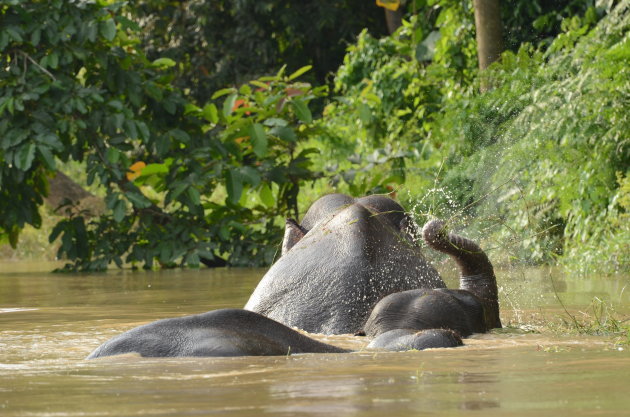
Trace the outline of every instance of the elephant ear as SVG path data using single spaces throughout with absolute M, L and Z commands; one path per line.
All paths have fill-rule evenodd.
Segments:
M 297 223 L 294 219 L 287 218 L 285 224 L 285 232 L 282 245 L 282 256 L 286 253 L 298 242 L 303 238 L 308 231 Z

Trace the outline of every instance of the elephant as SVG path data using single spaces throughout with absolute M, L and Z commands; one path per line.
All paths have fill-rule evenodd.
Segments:
M 406 328 L 404 329 L 396 329 L 390 330 L 381 334 L 375 338 L 368 344 L 367 349 L 378 349 L 390 351 L 424 350 L 430 348 L 441 348 L 462 346 L 463 342 L 460 335 L 455 331 L 448 329 L 441 329 L 415 330 Z
M 220 309 L 196 315 L 161 320 L 137 327 L 107 341 L 90 353 L 86 359 L 92 359 L 123 354 L 134 353 L 144 357 L 221 357 L 244 356 L 280 356 L 304 353 L 348 353 L 348 350 L 317 341 L 262 315 L 243 309 Z M 456 332 L 450 330 L 436 329 L 417 331 L 406 329 L 395 329 L 387 332 L 374 339 L 366 348 L 391 351 L 416 350 L 440 347 L 454 347 L 463 345 L 461 339 Z
M 366 334 L 373 337 L 396 328 L 416 329 L 445 328 L 458 331 L 465 336 L 500 326 L 496 280 L 492 265 L 487 256 L 476 243 L 459 236 L 446 233 L 444 223 L 437 220 L 427 223 L 423 230 L 423 237 L 429 246 L 452 257 L 458 263 L 461 273 L 460 290 L 449 290 L 435 269 L 425 260 L 414 238 L 413 223 L 400 205 L 386 196 L 377 195 L 355 198 L 341 194 L 330 194 L 321 198 L 310 207 L 300 224 L 291 219 L 287 220 L 281 256 L 260 281 L 245 307 L 292 327 L 297 327 L 312 333 L 337 334 Z
M 244 308 L 267 316 L 291 327 L 296 327 L 312 333 L 335 334 L 355 333 L 361 330 L 375 304 L 382 298 L 392 293 L 419 288 L 445 288 L 446 286 L 436 270 L 426 261 L 414 239 L 411 220 L 400 205 L 386 196 L 377 195 L 355 198 L 341 194 L 329 194 L 319 199 L 309 208 L 300 224 L 291 219 L 287 220 L 281 256 L 271 267 L 259 283 Z
M 144 357 L 220 356 L 264 356 L 287 355 L 293 353 L 342 353 L 348 350 L 319 342 L 273 320 L 256 313 L 241 309 L 220 309 L 196 315 L 161 320 L 137 327 L 107 341 L 88 355 L 87 359 L 130 353 L 137 353 Z
M 192 316 L 162 320 L 135 328 L 106 342 L 89 355 L 87 359 L 133 352 L 146 356 L 202 356 L 285 355 L 291 353 L 343 353 L 347 350 L 311 339 L 290 327 L 296 327 L 311 333 L 367 335 L 374 338 L 368 349 L 403 350 L 461 346 L 462 337 L 500 327 L 498 292 L 493 268 L 486 254 L 471 240 L 447 232 L 444 222 L 432 219 L 421 232 L 429 247 L 452 256 L 461 271 L 460 289 L 448 289 L 435 269 L 425 260 L 415 239 L 413 223 L 400 205 L 388 197 L 377 195 L 355 198 L 340 194 L 330 194 L 319 199 L 309 209 L 300 223 L 287 218 L 281 256 L 262 278 L 243 309 L 223 309 Z
M 395 293 L 383 298 L 374 307 L 363 329 L 364 334 L 374 337 L 394 329 L 450 329 L 465 337 L 475 333 L 481 333 L 501 326 L 499 315 L 498 292 L 493 268 L 487 256 L 475 242 L 453 234 L 447 234 L 444 222 L 437 220 L 432 220 L 423 227 L 423 236 L 428 245 L 439 251 L 449 254 L 459 265 L 461 274 L 460 281 L 460 289 L 416 289 Z

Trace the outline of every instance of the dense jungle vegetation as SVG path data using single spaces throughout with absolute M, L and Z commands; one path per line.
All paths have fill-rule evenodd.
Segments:
M 286 216 L 301 217 L 310 202 L 322 193 L 336 191 L 353 194 L 392 193 L 414 213 L 419 224 L 434 215 L 449 219 L 453 227 L 482 241 L 502 263 L 559 263 L 583 272 L 629 272 L 630 264 L 630 1 L 545 0 L 501 2 L 505 52 L 490 68 L 479 71 L 472 1 L 412 0 L 403 3 L 403 24 L 388 36 L 381 7 L 356 0 L 335 2 L 259 0 L 228 1 L 40 1 L 0 0 L 0 240 L 16 248 L 47 246 L 36 229 L 44 228 L 71 270 L 98 270 L 125 263 L 147 268 L 208 263 L 257 266 L 270 264 L 276 255 Z M 101 210 L 69 202 L 53 213 L 42 204 L 57 171 L 64 172 L 105 201 Z

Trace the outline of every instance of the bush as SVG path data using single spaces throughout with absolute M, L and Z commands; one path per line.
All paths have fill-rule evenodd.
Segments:
M 436 140 L 445 141 L 454 137 L 462 138 L 445 183 L 463 176 L 473 184 L 472 195 L 475 200 L 488 195 L 476 215 L 498 217 L 502 225 L 497 232 L 498 237 L 517 239 L 521 258 L 534 262 L 551 261 L 554 255 L 564 254 L 563 262 L 594 265 L 608 272 L 628 268 L 627 259 L 617 253 L 622 236 L 627 237 L 627 229 L 611 227 L 626 210 L 619 203 L 630 163 L 629 147 L 630 118 L 627 111 L 630 74 L 626 66 L 630 55 L 630 15 L 627 4 L 621 4 L 591 29 L 596 20 L 593 13 L 587 13 L 584 18 L 574 17 L 563 22 L 564 33 L 558 36 L 544 54 L 525 44 L 516 55 L 507 51 L 500 62 L 487 74 L 496 88 L 491 92 L 453 103 L 444 114 Z
M 90 222 L 80 213 L 59 223 L 53 230 L 49 240 L 62 239 L 58 255 L 73 261 L 68 269 L 101 270 L 113 262 L 120 266 L 125 262 L 150 268 L 156 261 L 165 266 L 184 264 L 195 266 L 202 260 L 212 262 L 216 256 L 229 256 L 230 263 L 238 265 L 270 264 L 275 250 L 274 243 L 281 232 L 278 216 L 296 213 L 299 186 L 320 176 L 309 167 L 311 151 L 302 144 L 314 128 L 309 102 L 324 92 L 296 80 L 308 67 L 287 76 L 283 73 L 215 93 L 212 102 L 199 105 L 189 101 L 183 91 L 173 87 L 175 61 L 165 57 L 149 61 L 138 45 L 139 26 L 130 20 L 122 2 L 28 2 L 8 1 L 0 9 L 5 30 L 0 33 L 1 67 L 8 69 L 0 74 L 0 193 L 0 237 L 15 246 L 24 224 L 42 225 L 38 209 L 47 193 L 47 176 L 58 168 L 59 162 L 78 161 L 86 163 L 89 183 L 97 182 L 105 186 L 107 213 Z

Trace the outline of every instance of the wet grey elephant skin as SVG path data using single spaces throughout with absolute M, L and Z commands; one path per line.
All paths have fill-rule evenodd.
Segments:
M 286 355 L 296 353 L 342 353 L 348 350 L 319 342 L 268 318 L 252 312 L 240 309 L 222 309 L 196 315 L 161 320 L 137 327 L 107 341 L 90 354 L 87 359 L 130 353 L 135 353 L 145 357 L 220 356 L 263 356 Z
M 300 224 L 292 220 L 287 221 L 282 255 L 261 280 L 245 307 L 291 327 L 296 327 L 312 333 L 335 334 L 355 333 L 361 330 L 375 304 L 386 295 L 402 291 L 421 288 L 433 289 L 446 287 L 437 272 L 425 259 L 408 230 L 412 223 L 400 205 L 388 197 L 375 195 L 356 199 L 342 194 L 331 194 L 318 199 L 309 209 Z
M 386 332 L 373 339 L 367 347 L 369 349 L 378 349 L 390 351 L 424 350 L 430 348 L 440 348 L 457 347 L 463 345 L 462 339 L 458 333 L 452 330 L 446 329 L 412 330 L 413 329 L 395 329 Z
M 423 236 L 428 245 L 435 249 L 448 254 L 455 260 L 460 269 L 460 289 L 415 289 L 392 294 L 379 301 L 372 311 L 364 327 L 363 334 L 374 337 L 396 329 L 412 329 L 416 330 L 435 329 L 448 329 L 456 331 L 460 335 L 466 337 L 474 333 L 482 333 L 502 326 L 499 317 L 498 292 L 493 268 L 487 256 L 476 243 L 468 239 L 447 232 L 445 224 L 438 220 L 432 220 L 423 227 Z

